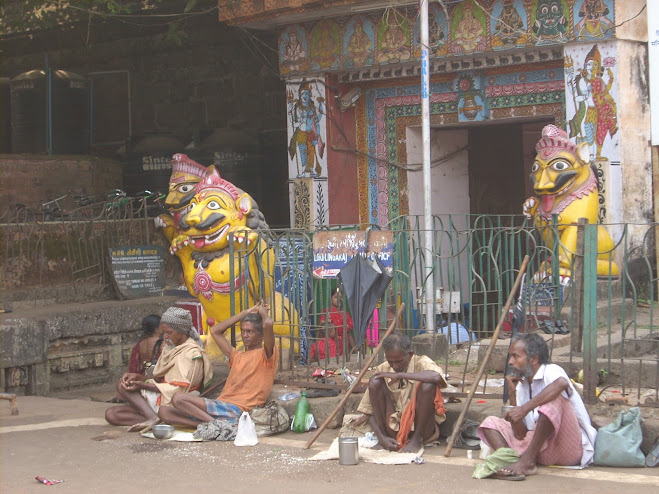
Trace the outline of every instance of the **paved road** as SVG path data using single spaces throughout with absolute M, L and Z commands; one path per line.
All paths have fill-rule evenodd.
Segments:
M 465 451 L 455 450 L 450 458 L 444 457 L 444 447 L 426 449 L 424 465 L 389 466 L 361 463 L 356 466 L 341 466 L 335 461 L 311 462 L 306 459 L 328 446 L 337 431 L 326 431 L 309 451 L 302 448 L 309 436 L 290 433 L 263 439 L 256 447 L 239 448 L 228 442 L 186 443 L 148 439 L 126 432 L 125 428 L 108 426 L 101 417 L 108 404 L 85 400 L 73 400 L 38 397 L 19 397 L 19 416 L 11 416 L 7 402 L 0 402 L 0 493 L 61 492 L 90 493 L 138 493 L 157 491 L 163 493 L 204 492 L 290 494 L 386 493 L 407 494 L 412 492 L 447 493 L 532 492 L 537 493 L 583 492 L 600 494 L 633 490 L 634 494 L 656 493 L 659 486 L 659 469 L 627 469 L 593 468 L 581 471 L 541 468 L 538 475 L 521 482 L 471 479 L 471 473 L 477 460 L 468 460 Z M 35 475 L 53 479 L 64 479 L 64 483 L 49 487 L 36 483 Z

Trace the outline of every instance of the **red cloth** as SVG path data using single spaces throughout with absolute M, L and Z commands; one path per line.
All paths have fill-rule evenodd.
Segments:
M 563 396 L 559 396 L 550 402 L 538 407 L 538 411 L 552 422 L 554 430 L 545 441 L 536 459 L 537 463 L 541 465 L 558 465 L 567 466 L 580 465 L 582 456 L 582 439 L 580 427 L 575 413 L 568 399 Z M 492 429 L 498 431 L 504 438 L 510 448 L 521 454 L 527 449 L 533 437 L 535 430 L 528 431 L 524 439 L 520 440 L 516 439 L 512 430 L 512 425 L 502 418 L 490 416 L 485 419 L 479 428 L 479 437 L 487 444 L 482 429 Z
M 312 360 L 317 360 L 321 361 L 326 358 L 327 350 L 327 345 L 329 348 L 329 357 L 336 357 L 337 355 L 337 342 L 331 338 L 326 339 L 328 340 L 322 339 L 314 343 L 311 347 L 310 351 L 310 355 Z M 341 348 L 338 349 L 340 355 Z
M 139 350 L 140 343 L 138 342 L 134 347 L 132 351 L 130 356 L 128 372 L 133 373 L 144 374 L 144 369 L 143 362 L 141 362 L 140 357 L 140 348 Z
M 331 307 L 324 309 L 319 319 L 319 325 L 323 325 L 329 315 L 330 322 L 336 327 L 337 336 L 337 340 L 339 351 L 339 355 L 342 355 L 344 334 L 344 313 L 332 305 Z M 345 313 L 345 326 L 346 332 L 353 331 L 353 321 L 351 317 L 348 313 Z

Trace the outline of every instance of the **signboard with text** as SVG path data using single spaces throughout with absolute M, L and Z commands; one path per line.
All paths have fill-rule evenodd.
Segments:
M 393 268 L 393 231 L 372 230 L 368 232 L 368 245 L 367 243 L 367 231 L 356 231 L 322 231 L 314 233 L 313 240 L 313 277 L 318 278 L 335 278 L 341 270 L 354 256 L 364 254 L 372 259 L 377 255 L 387 271 L 391 272 Z
M 151 246 L 124 246 L 109 249 L 112 274 L 119 292 L 127 299 L 131 299 L 152 296 L 161 296 L 166 281 L 165 262 L 168 254 L 166 248 L 162 246 L 149 245 Z

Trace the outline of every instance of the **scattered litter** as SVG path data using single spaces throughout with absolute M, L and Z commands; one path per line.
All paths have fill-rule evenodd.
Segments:
M 283 395 L 278 398 L 278 400 L 284 401 L 288 401 L 299 398 L 300 397 L 300 393 L 295 392 L 291 392 Z
M 35 479 L 39 482 L 45 485 L 53 485 L 58 484 L 64 482 L 64 480 L 53 480 L 38 476 L 35 476 Z
M 483 380 L 479 381 L 479 386 L 484 387 L 487 385 L 489 387 L 503 387 L 504 385 L 504 379 L 487 379 L 487 381 Z
M 486 400 L 477 400 L 476 403 L 486 403 Z
M 425 462 L 424 458 L 420 456 L 416 456 L 412 461 L 413 463 L 418 464 L 424 464 Z

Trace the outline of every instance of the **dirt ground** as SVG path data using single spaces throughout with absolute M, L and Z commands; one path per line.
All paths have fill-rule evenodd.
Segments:
M 119 492 L 132 493 L 145 492 L 180 493 L 192 489 L 201 493 L 219 489 L 231 493 L 275 493 L 311 492 L 315 494 L 411 492 L 458 492 L 462 493 L 525 492 L 551 493 L 573 491 L 598 494 L 633 489 L 636 494 L 656 492 L 659 485 L 659 469 L 629 469 L 591 468 L 581 471 L 540 467 L 539 474 L 521 482 L 507 482 L 496 480 L 476 480 L 471 477 L 478 454 L 468 460 L 465 450 L 454 449 L 450 457 L 444 457 L 445 446 L 426 449 L 424 456 L 425 463 L 397 466 L 376 465 L 363 462 L 355 466 L 340 466 L 337 461 L 312 462 L 307 459 L 327 447 L 337 434 L 336 430 L 326 430 L 309 450 L 303 449 L 311 434 L 295 434 L 291 432 L 268 438 L 262 438 L 257 446 L 242 448 L 223 442 L 191 443 L 153 440 L 126 432 L 126 428 L 107 425 L 103 419 L 103 412 L 110 404 L 91 400 L 87 397 L 79 396 L 75 399 L 32 397 L 18 397 L 19 415 L 11 416 L 6 402 L 0 402 L 0 492 L 14 493 L 53 492 L 100 493 Z M 37 475 L 66 482 L 49 487 L 40 484 L 33 478 Z

